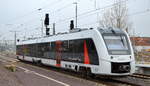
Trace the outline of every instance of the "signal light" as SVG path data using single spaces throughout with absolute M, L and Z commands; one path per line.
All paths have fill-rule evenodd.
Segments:
M 21 40 L 17 39 L 17 43 L 18 42 Z
M 49 35 L 49 32 L 50 28 L 46 28 L 46 35 Z
M 74 28 L 74 21 L 72 19 L 70 22 L 70 30 L 73 30 Z
M 45 17 L 45 21 L 44 22 L 45 26 L 48 26 L 49 24 L 49 14 L 46 14 Z

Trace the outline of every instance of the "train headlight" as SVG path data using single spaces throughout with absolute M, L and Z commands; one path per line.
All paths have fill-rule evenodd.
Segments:
M 112 62 L 111 65 L 112 74 L 113 73 L 126 73 L 130 72 L 131 68 L 130 63 L 129 62 L 121 63 L 116 63 Z
M 113 56 L 111 56 L 111 59 L 113 59 Z
M 128 65 L 120 65 L 119 68 L 119 70 L 124 71 L 130 71 L 130 66 Z
M 124 70 L 129 71 L 130 71 L 130 66 L 129 65 L 125 65 L 123 66 Z

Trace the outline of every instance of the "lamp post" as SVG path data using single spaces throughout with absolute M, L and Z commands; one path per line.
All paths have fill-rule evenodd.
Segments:
M 97 9 L 97 0 L 94 0 L 94 5 L 96 11 Z M 96 13 L 96 16 L 97 20 L 96 18 L 97 23 L 97 27 L 98 25 L 98 13 Z
M 75 4 L 75 15 L 76 25 L 75 26 L 77 30 L 77 17 L 78 11 L 77 4 L 79 3 L 75 2 L 72 4 Z
M 42 16 L 40 20 L 41 22 L 41 26 L 42 24 L 41 29 L 41 35 L 43 38 L 43 21 Z M 41 8 L 38 9 L 39 13 L 41 13 L 39 12 L 43 9 Z
M 17 32 L 20 32 L 18 31 L 14 31 L 16 30 L 12 31 L 9 32 L 15 33 L 14 34 L 14 44 L 15 54 L 16 52 L 16 46 L 17 36 Z

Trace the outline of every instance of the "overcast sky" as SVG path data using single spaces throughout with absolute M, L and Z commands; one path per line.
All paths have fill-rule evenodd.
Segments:
M 34 36 L 40 36 L 41 34 L 41 19 L 44 19 L 45 13 L 49 13 L 50 15 L 50 26 L 53 26 L 51 25 L 54 21 L 56 24 L 56 32 L 67 32 L 69 29 L 69 20 L 74 19 L 75 13 L 75 4 L 72 3 L 76 1 L 78 2 L 78 13 L 79 15 L 86 12 L 93 10 L 97 8 L 102 8 L 109 5 L 113 4 L 113 0 L 96 0 L 96 4 L 95 5 L 95 0 L 0 0 L 0 39 L 13 39 L 13 33 L 9 31 L 18 31 L 17 36 L 19 38 L 23 38 L 24 36 L 29 37 Z M 150 0 L 127 0 L 127 7 L 129 11 L 128 14 L 130 15 L 129 18 L 130 22 L 132 22 L 132 27 L 134 28 L 130 31 L 136 35 L 150 37 Z M 97 22 L 105 11 L 109 9 L 110 8 L 104 8 L 106 9 L 96 11 L 86 14 L 84 14 L 78 17 L 78 27 L 84 28 L 88 27 L 97 27 Z M 43 9 L 41 10 L 37 10 L 41 8 Z M 98 18 L 97 20 L 97 16 L 98 14 Z

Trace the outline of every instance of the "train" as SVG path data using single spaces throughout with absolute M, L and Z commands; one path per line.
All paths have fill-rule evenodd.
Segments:
M 91 74 L 98 75 L 119 76 L 132 75 L 135 71 L 135 61 L 134 54 L 131 42 L 127 32 L 117 28 L 108 27 L 110 28 L 98 28 L 80 29 L 76 29 L 76 30 L 64 33 L 61 33 L 49 36 L 42 37 L 30 39 L 28 40 L 17 41 L 16 47 L 16 51 L 17 59 L 25 61 L 27 61 L 35 63 L 42 64 L 59 68 L 61 68 L 78 72 Z

